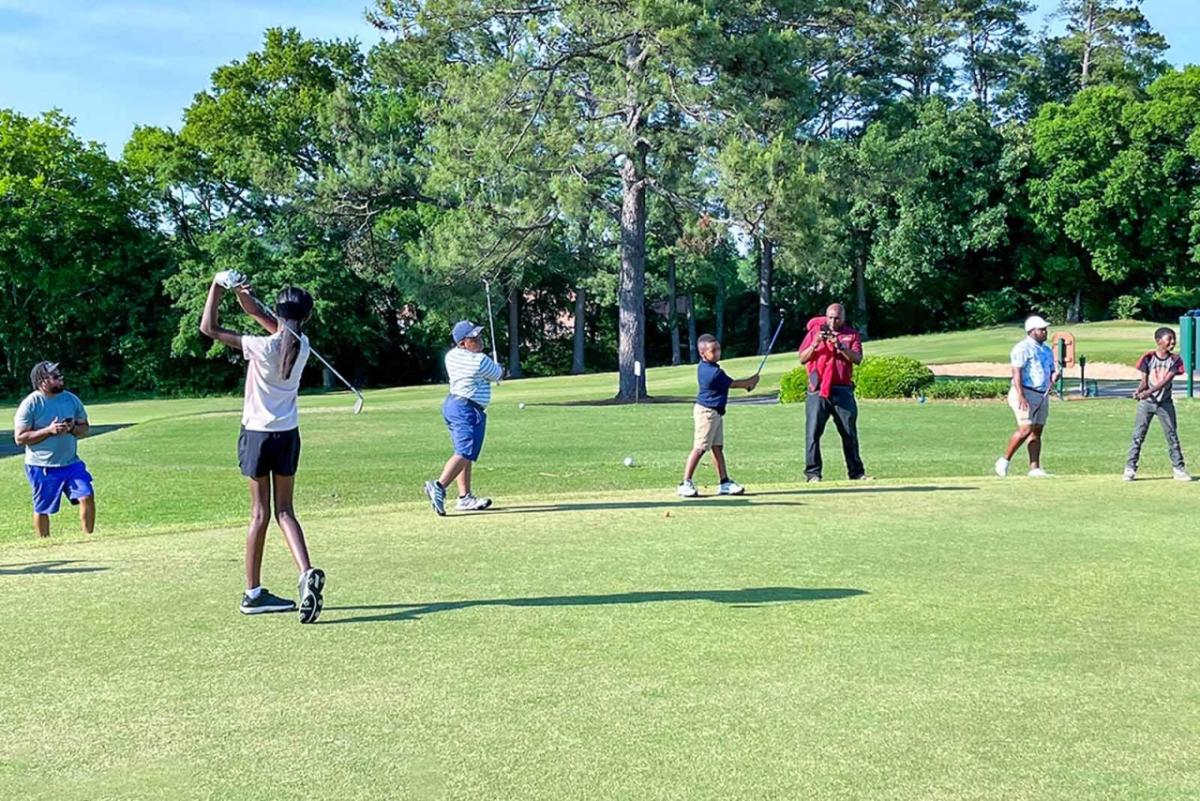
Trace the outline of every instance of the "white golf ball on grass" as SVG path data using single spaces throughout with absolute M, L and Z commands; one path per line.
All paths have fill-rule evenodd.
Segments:
M 635 464 L 635 459 L 631 456 L 626 456 L 623 461 L 626 467 L 633 467 Z
M 518 403 L 518 408 L 522 410 L 526 408 L 526 404 L 523 402 Z

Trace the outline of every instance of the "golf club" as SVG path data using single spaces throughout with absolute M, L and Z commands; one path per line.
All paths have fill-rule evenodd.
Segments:
M 352 413 L 356 415 L 362 412 L 365 400 L 361 392 L 343 376 L 310 344 L 310 353 L 314 356 L 356 396 L 356 400 Z M 271 311 L 254 295 L 248 295 L 261 313 L 281 326 L 298 341 L 301 337 L 285 322 L 277 318 L 275 314 Z
M 781 332 L 784 324 L 784 316 L 781 310 L 779 322 L 770 342 L 754 375 L 759 375 L 764 368 L 768 357 L 773 349 L 777 339 Z
M 496 345 L 496 340 L 494 328 L 494 320 L 491 300 L 490 287 L 490 281 L 486 278 L 481 279 L 485 287 L 489 324 L 489 328 L 493 354 L 493 362 L 499 363 Z

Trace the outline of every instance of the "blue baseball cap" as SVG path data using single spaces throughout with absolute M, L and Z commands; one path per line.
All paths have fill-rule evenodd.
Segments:
M 476 338 L 483 332 L 483 327 L 475 325 L 472 321 L 462 320 L 454 325 L 452 331 L 452 340 L 457 344 L 468 338 Z

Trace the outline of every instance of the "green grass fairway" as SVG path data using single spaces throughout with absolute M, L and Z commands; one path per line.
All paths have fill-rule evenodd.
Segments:
M 475 483 L 499 505 L 485 514 L 435 519 L 418 489 L 448 455 L 438 387 L 369 393 L 365 414 L 353 418 L 344 394 L 305 397 L 298 505 L 315 559 L 330 575 L 322 623 L 303 628 L 293 615 L 239 616 L 246 494 L 234 454 L 240 398 L 96 405 L 93 423 L 134 425 L 84 442 L 82 452 L 97 480 L 101 524 L 95 538 L 82 539 L 69 512 L 55 518 L 52 544 L 32 542 L 20 457 L 0 460 L 0 559 L 5 655 L 0 668 L 0 799 L 639 799 L 1200 799 L 1200 543 L 1194 519 L 1200 485 L 1171 482 L 1160 431 L 1151 431 L 1139 483 L 1119 481 L 1134 406 L 1121 400 L 1055 404 L 1044 461 L 1056 480 L 996 479 L 988 473 L 1012 421 L 1003 403 L 862 403 L 863 454 L 875 482 L 802 485 L 803 409 L 775 405 L 731 407 L 726 429 L 731 472 L 753 495 L 682 502 L 672 495 L 692 436 L 688 404 L 554 405 L 611 394 L 611 375 L 506 383 L 498 393 Z M 274 526 L 268 540 L 266 583 L 276 592 L 294 591 L 295 574 Z M 1200 404 L 1178 403 L 1185 454 L 1200 455 Z M 692 368 L 651 372 L 656 393 L 692 392 Z M 827 479 L 845 475 L 832 427 L 826 441 Z M 703 492 L 716 486 L 708 464 L 697 475 Z M 781 356 L 768 370 L 768 384 L 792 363 Z
M 1011 348 L 1024 335 L 1019 324 L 948 333 L 894 338 L 868 343 L 865 347 L 868 353 L 880 355 L 907 355 L 929 364 L 975 362 L 1007 362 Z M 1070 325 L 1055 325 L 1050 332 L 1069 331 L 1076 336 L 1076 353 L 1087 357 L 1089 361 L 1133 365 L 1140 355 L 1154 346 L 1153 331 L 1162 325 L 1167 325 L 1178 331 L 1178 322 L 1162 323 L 1122 320 Z

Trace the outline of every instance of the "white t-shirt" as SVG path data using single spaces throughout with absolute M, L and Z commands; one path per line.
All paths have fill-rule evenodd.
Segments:
M 297 395 L 301 377 L 310 352 L 307 336 L 301 335 L 301 347 L 289 378 L 285 379 L 281 376 L 281 366 L 291 334 L 281 328 L 276 334 L 264 337 L 243 335 L 241 341 L 243 355 L 248 362 L 245 386 L 242 425 L 248 431 L 277 432 L 288 431 L 298 427 Z

